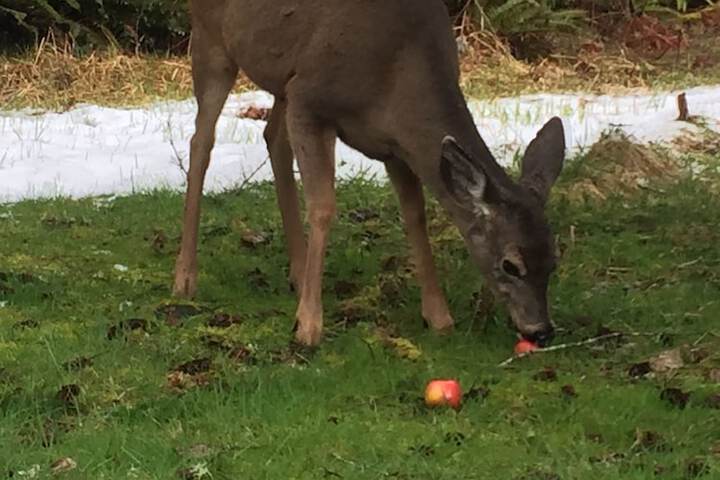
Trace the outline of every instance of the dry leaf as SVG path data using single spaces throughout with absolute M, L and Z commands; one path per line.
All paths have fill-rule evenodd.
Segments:
M 253 120 L 260 120 L 264 121 L 268 120 L 270 115 L 271 109 L 267 108 L 252 106 L 250 106 L 240 111 L 237 116 L 241 118 Z
M 53 462 L 50 467 L 53 475 L 57 475 L 63 473 L 68 472 L 77 468 L 77 464 L 72 458 L 68 457 L 64 457 Z
M 269 243 L 269 236 L 262 232 L 257 232 L 249 230 L 244 232 L 241 238 L 243 245 L 249 248 L 253 248 Z
M 649 360 L 651 370 L 657 373 L 665 373 L 682 368 L 684 364 L 681 351 L 677 348 L 672 350 L 664 351 Z

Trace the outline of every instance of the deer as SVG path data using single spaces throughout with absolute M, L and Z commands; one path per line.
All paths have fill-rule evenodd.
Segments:
M 449 333 L 455 324 L 437 275 L 427 228 L 425 190 L 432 194 L 464 239 L 470 258 L 495 296 L 506 305 L 517 334 L 542 346 L 550 342 L 555 332 L 548 305 L 548 284 L 557 262 L 553 234 L 545 214 L 545 205 L 564 164 L 565 144 L 562 121 L 556 117 L 549 120 L 527 147 L 522 160 L 519 177 L 515 180 L 495 159 L 479 133 L 460 86 L 460 66 L 457 43 L 448 9 L 442 0 L 272 0 L 191 0 L 192 42 L 192 77 L 198 109 L 190 150 L 181 244 L 175 267 L 174 296 L 191 299 L 197 293 L 197 247 L 203 184 L 214 144 L 216 122 L 241 70 L 258 87 L 274 96 L 274 104 L 264 130 L 289 259 L 289 279 L 298 299 L 294 333 L 296 343 L 313 347 L 320 344 L 323 331 L 322 281 L 330 230 L 337 213 L 335 181 L 335 147 L 338 139 L 372 159 L 383 162 L 388 178 L 397 195 L 421 294 L 421 312 L 424 320 L 435 332 Z M 306 238 L 294 169 L 295 160 L 303 186 L 308 233 Z

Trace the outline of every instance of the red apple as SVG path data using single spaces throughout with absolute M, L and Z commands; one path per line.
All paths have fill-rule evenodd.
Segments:
M 515 354 L 519 355 L 529 353 L 534 351 L 538 349 L 538 345 L 526 339 L 522 339 L 516 344 L 514 350 Z
M 462 400 L 462 391 L 459 382 L 455 380 L 433 380 L 428 383 L 425 392 L 425 404 L 431 407 L 446 405 L 456 409 L 460 408 Z

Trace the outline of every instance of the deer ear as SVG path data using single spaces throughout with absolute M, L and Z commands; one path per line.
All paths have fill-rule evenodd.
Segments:
M 488 177 L 484 171 L 473 162 L 469 156 L 456 141 L 453 137 L 448 136 L 443 139 L 440 169 L 441 177 L 445 187 L 455 201 L 462 207 L 480 214 L 485 214 L 488 210 L 486 196 L 488 184 Z
M 552 117 L 538 133 L 536 137 L 528 146 L 523 159 L 521 172 L 520 183 L 534 193 L 542 204 L 546 203 L 551 189 L 558 177 L 563 167 L 566 146 L 562 121 L 557 117 Z

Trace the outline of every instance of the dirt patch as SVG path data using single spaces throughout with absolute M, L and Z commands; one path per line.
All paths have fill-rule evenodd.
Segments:
M 600 139 L 578 163 L 572 166 L 576 169 L 571 175 L 574 180 L 565 188 L 561 188 L 559 193 L 575 201 L 602 201 L 614 195 L 628 196 L 640 190 L 649 190 L 662 189 L 663 186 L 677 182 L 683 175 L 680 164 L 668 151 L 655 146 L 650 146 L 637 143 L 630 137 L 619 131 L 612 131 L 603 135 Z

